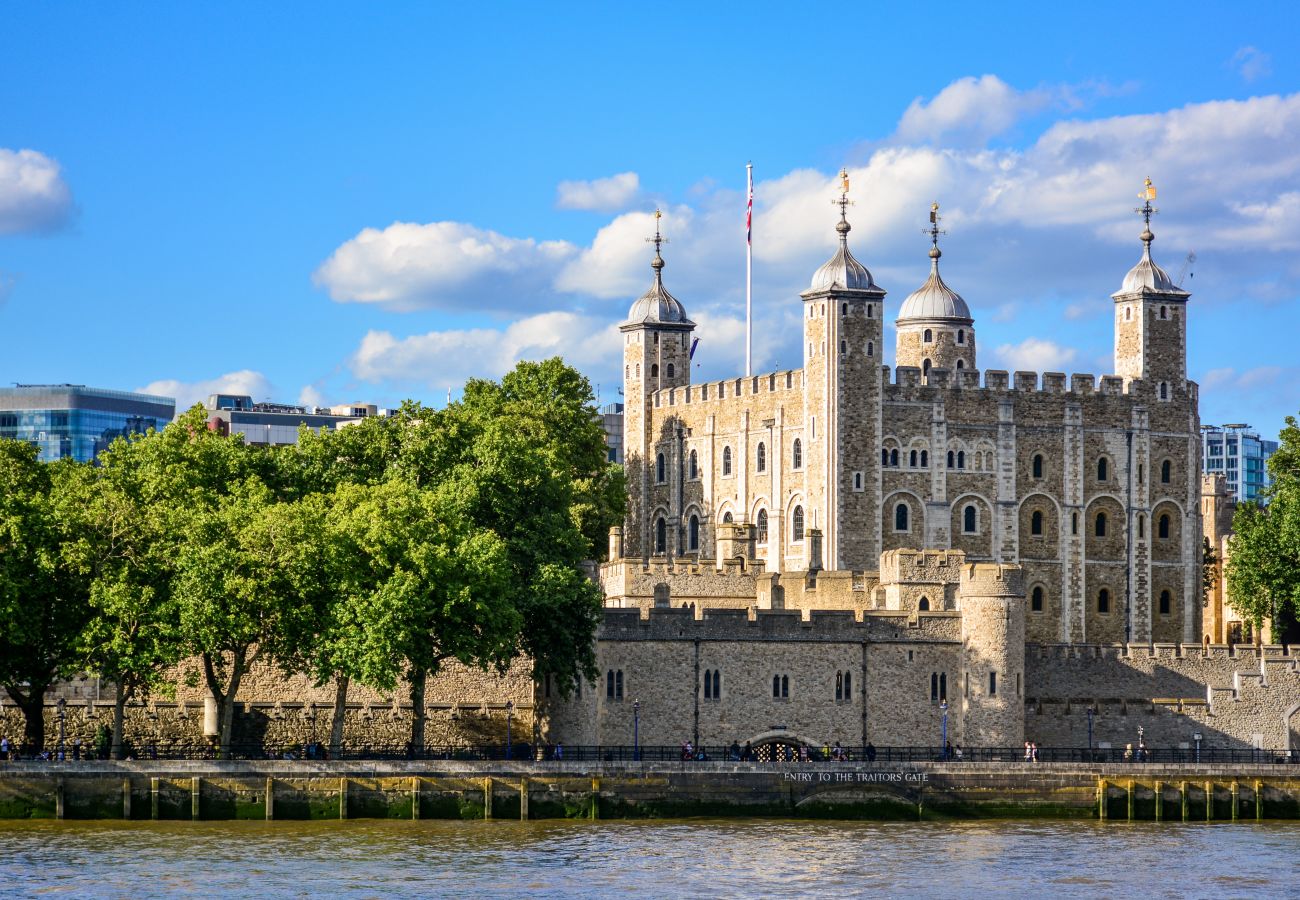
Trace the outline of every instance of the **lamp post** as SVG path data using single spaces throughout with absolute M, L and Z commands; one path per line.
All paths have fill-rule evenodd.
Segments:
M 507 728 L 506 759 L 512 759 L 512 737 L 511 728 L 512 724 L 513 704 L 512 700 L 507 700 L 505 705 L 507 714 Z
M 1144 744 L 1144 727 L 1139 724 L 1138 731 L 1138 736 L 1139 738 L 1137 756 L 1139 761 L 1145 761 L 1146 752 Z
M 1095 707 L 1091 706 L 1086 708 L 1088 728 L 1088 740 L 1089 762 L 1093 761 L 1093 721 L 1095 713 Z
M 1193 738 L 1195 743 L 1195 762 L 1199 764 L 1200 760 L 1200 756 L 1202 736 L 1203 735 L 1199 732 L 1193 734 Z
M 59 741 L 58 760 L 62 762 L 65 758 L 65 743 L 66 699 L 61 697 L 57 702 L 59 721 Z
M 947 761 L 947 741 L 946 737 L 947 731 L 948 713 L 949 707 L 945 697 L 941 702 L 940 706 L 941 716 L 941 752 L 943 760 Z
M 633 703 L 634 717 L 634 761 L 640 761 L 639 738 L 639 711 L 640 707 L 639 698 Z

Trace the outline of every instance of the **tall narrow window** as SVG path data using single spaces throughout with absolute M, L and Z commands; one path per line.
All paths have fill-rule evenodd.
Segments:
M 664 554 L 666 551 L 666 521 L 662 516 L 656 520 L 655 529 L 655 549 L 657 554 Z
M 939 684 L 938 673 L 936 672 L 931 674 L 931 702 L 935 703 L 939 702 Z
M 1043 478 L 1043 456 L 1040 454 L 1035 454 L 1032 459 L 1032 477 L 1037 478 Z
M 867 344 L 867 351 L 866 355 L 869 357 L 874 357 L 874 342 L 870 341 Z
M 890 454 L 890 467 L 898 467 L 899 463 L 899 451 L 896 449 L 891 449 Z
M 964 335 L 964 330 L 960 328 L 957 332 L 957 336 L 956 343 L 960 345 L 965 344 Z
M 792 532 L 791 539 L 796 542 L 804 540 L 804 513 L 802 505 L 796 505 L 792 514 Z
M 932 363 L 930 359 L 927 358 L 923 360 L 923 376 L 928 379 L 929 374 L 932 366 Z
M 1044 594 L 1042 586 L 1035 586 L 1032 591 L 1031 598 L 1031 611 L 1036 612 L 1043 612 L 1043 602 Z
M 835 682 L 835 701 L 842 701 L 844 698 L 843 672 L 837 672 Z
M 1161 592 L 1159 599 L 1159 614 L 1164 615 L 1169 615 L 1171 610 L 1171 604 L 1172 602 L 1171 593 L 1167 590 Z
M 889 452 L 887 448 L 882 448 L 882 466 L 888 467 L 889 463 Z
M 689 476 L 691 480 L 698 478 L 698 456 L 696 450 L 691 450 L 689 457 Z
M 659 373 L 659 368 L 658 364 L 652 364 L 650 371 L 651 377 L 658 377 Z
M 965 507 L 963 515 L 963 533 L 972 534 L 977 532 L 977 516 L 976 507 L 972 504 Z
M 1098 537 L 1105 537 L 1107 529 L 1107 518 L 1105 512 L 1099 512 L 1096 517 L 1095 524 L 1095 535 Z
M 841 339 L 840 344 L 840 352 L 841 356 L 846 355 L 848 349 L 847 342 Z
M 940 702 L 946 701 L 946 673 L 940 673 L 939 678 L 939 696 Z
M 622 700 L 624 695 L 624 682 L 623 673 L 621 670 L 617 670 L 615 674 L 615 699 Z
M 712 674 L 711 670 L 706 669 L 704 673 L 703 682 L 703 695 L 705 700 L 712 699 Z
M 918 603 L 918 611 L 929 611 L 930 607 L 930 602 L 927 597 L 922 596 Z
M 1158 536 L 1162 539 L 1168 539 L 1170 532 L 1170 517 L 1166 514 L 1162 514 L 1158 521 Z
M 766 509 L 760 509 L 757 514 L 757 543 L 765 543 L 768 541 L 768 515 Z
M 779 699 L 781 695 L 780 692 L 780 675 L 773 675 L 773 697 Z
M 931 329 L 925 329 L 923 335 L 923 341 L 926 343 L 932 343 L 932 333 Z
M 1164 460 L 1161 465 L 1161 483 L 1170 483 L 1171 479 L 1171 460 Z
M 732 473 L 732 458 L 731 449 L 729 446 L 723 448 L 722 461 L 722 474 L 729 477 Z
M 1137 537 L 1141 539 L 1145 537 L 1145 518 L 1141 513 L 1137 517 Z
M 1035 510 L 1031 515 L 1031 535 L 1040 537 L 1043 533 L 1043 516 L 1041 511 Z
M 990 671 L 989 676 L 989 696 L 992 697 L 997 695 L 997 676 L 995 671 Z
M 607 699 L 613 699 L 615 695 L 614 693 L 615 687 L 615 679 L 613 670 L 609 670 L 607 673 Z
M 689 520 L 688 531 L 688 549 L 693 552 L 699 551 L 700 527 L 700 521 L 697 515 L 692 515 Z
M 675 373 L 674 363 L 667 363 L 666 366 L 666 374 L 669 379 L 673 378 Z
M 781 678 L 781 695 L 782 699 L 787 699 L 789 696 L 789 679 L 787 675 L 783 675 Z
M 756 460 L 757 470 L 759 472 L 764 472 L 766 469 L 766 451 L 764 442 L 759 442 L 757 446 Z
M 712 678 L 713 684 L 713 699 L 720 699 L 721 687 L 721 677 L 720 670 L 714 670 Z
M 1110 592 L 1104 588 L 1098 592 L 1097 609 L 1099 613 L 1106 614 L 1110 612 Z
M 1097 468 L 1097 480 L 1103 482 L 1108 480 L 1108 461 L 1104 456 L 1098 459 Z
M 920 454 L 920 468 L 928 468 L 928 451 L 922 450 Z
M 850 671 L 844 671 L 844 699 L 849 701 L 852 697 L 852 676 Z
M 955 468 L 955 454 L 953 450 L 949 450 L 947 454 L 947 468 L 951 469 Z
M 1075 511 L 1072 515 L 1071 527 L 1072 529 L 1072 535 L 1079 535 L 1079 514 Z
M 663 484 L 666 480 L 666 462 L 664 454 L 660 453 L 656 459 L 656 481 Z
M 909 529 L 909 508 L 906 503 L 901 502 L 896 506 L 895 513 L 895 530 L 899 532 L 907 532 Z
M 909 457 L 909 466 L 916 469 L 918 462 L 918 452 L 915 450 L 911 450 Z
M 842 315 L 848 315 L 848 304 L 843 302 L 842 307 Z
M 795 438 L 792 445 L 792 468 L 797 470 L 802 468 L 802 447 L 800 439 Z
M 957 468 L 960 470 L 965 469 L 965 456 L 964 451 L 959 450 L 957 454 Z

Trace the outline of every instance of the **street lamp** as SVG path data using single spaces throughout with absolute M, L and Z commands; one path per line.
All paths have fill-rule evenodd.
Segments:
M 639 738 L 639 715 L 640 703 L 638 699 L 633 702 L 634 718 L 634 761 L 640 761 Z
M 1145 761 L 1146 752 L 1144 744 L 1144 727 L 1139 724 L 1138 731 L 1139 740 L 1138 745 L 1138 761 Z
M 1199 732 L 1193 734 L 1193 738 L 1195 743 L 1195 762 L 1199 764 L 1200 760 L 1200 755 L 1202 736 L 1203 735 Z
M 1093 737 L 1093 721 L 1096 710 L 1094 706 L 1090 706 L 1086 709 L 1088 728 L 1088 740 L 1089 762 L 1093 761 L 1094 757 L 1093 746 L 1094 746 Z
M 57 702 L 59 721 L 59 743 L 58 760 L 62 762 L 65 758 L 65 743 L 66 699 L 61 697 Z
M 513 701 L 507 700 L 505 706 L 507 714 L 507 733 L 506 756 L 507 760 L 512 759 L 512 750 L 511 729 L 513 709 Z
M 947 740 L 946 736 L 947 732 L 948 713 L 949 707 L 945 697 L 940 703 L 941 719 L 942 723 L 941 728 L 941 749 L 942 759 L 947 760 Z

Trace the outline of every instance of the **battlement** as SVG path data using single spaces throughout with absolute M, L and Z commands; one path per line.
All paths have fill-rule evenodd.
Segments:
M 833 642 L 900 641 L 955 643 L 959 641 L 960 614 L 950 612 L 921 613 L 919 619 L 895 613 L 854 610 L 783 610 L 706 608 L 701 611 L 684 608 L 648 608 L 644 609 L 605 609 L 596 639 L 603 641 L 679 641 L 684 640 Z
M 738 558 L 719 560 L 707 557 L 677 557 L 656 556 L 648 558 L 626 557 L 600 564 L 601 574 L 612 574 L 618 570 L 628 574 L 659 576 L 705 576 L 727 578 L 743 578 L 751 580 L 765 573 L 765 562 L 760 559 L 748 559 Z
M 1205 645 L 1197 643 L 1158 643 L 1150 644 L 1128 643 L 1102 644 L 1098 643 L 1050 644 L 1027 643 L 1026 655 L 1041 659 L 1179 659 L 1190 658 L 1243 660 L 1249 662 L 1263 661 L 1294 662 L 1300 660 L 1300 648 L 1291 648 L 1285 645 L 1265 645 L 1259 646 L 1248 644 L 1220 645 Z
M 1018 565 L 991 563 L 970 563 L 961 567 L 960 589 L 963 599 L 982 597 L 1024 597 L 1023 569 Z
M 651 392 L 655 408 L 713 403 L 740 397 L 791 392 L 802 392 L 804 387 L 803 370 L 797 369 L 777 371 L 765 374 L 669 388 L 664 388 Z
M 1078 373 L 1068 376 L 1059 372 L 1040 373 L 1021 371 L 1010 373 L 1004 370 L 981 370 L 966 369 L 955 371 L 939 368 L 930 370 L 928 387 L 999 393 L 1038 393 L 1055 395 L 1098 396 L 1121 396 L 1140 392 L 1145 382 L 1141 379 L 1132 379 L 1127 382 L 1121 376 Z M 897 366 L 893 371 L 893 381 L 889 366 L 882 366 L 883 383 L 886 387 L 901 388 L 918 388 L 923 386 L 923 376 L 920 368 L 909 366 Z
M 880 572 L 880 584 L 885 585 L 896 583 L 956 584 L 959 580 L 961 568 L 965 562 L 965 552 L 958 550 L 929 550 L 897 549 L 886 551 L 881 555 Z

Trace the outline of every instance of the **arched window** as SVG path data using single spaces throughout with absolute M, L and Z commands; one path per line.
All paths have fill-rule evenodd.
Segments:
M 1071 530 L 1072 528 L 1072 535 L 1079 535 L 1079 516 L 1077 512 L 1073 512 L 1072 515 Z
M 733 515 L 730 510 L 723 514 L 722 521 L 725 523 L 729 524 L 733 522 Z
M 844 698 L 843 672 L 837 672 L 835 682 L 835 701 L 842 701 Z
M 848 304 L 843 302 L 842 307 L 842 315 L 848 315 Z
M 895 530 L 899 532 L 907 532 L 909 529 L 909 506 L 904 502 L 899 502 L 895 509 Z
M 773 697 L 779 699 L 780 697 L 780 675 L 773 675 Z
M 1163 320 L 1167 319 L 1167 307 L 1162 305 L 1159 311 L 1159 319 Z
M 1145 519 L 1144 515 L 1140 514 L 1137 517 L 1137 538 L 1145 538 Z
M 932 333 L 931 329 L 925 329 L 923 335 L 923 341 L 926 343 L 932 343 Z
M 843 695 L 843 700 L 850 700 L 852 697 L 852 675 L 850 671 L 845 671 L 844 674 L 843 686 L 844 690 Z
M 870 341 L 867 344 L 867 351 L 866 355 L 871 358 L 874 354 L 874 342 Z
M 923 376 L 928 379 L 932 364 L 930 359 L 927 358 L 923 360 Z
M 765 509 L 760 509 L 757 514 L 757 539 L 758 543 L 766 543 L 768 539 L 768 515 Z
M 663 484 L 666 480 L 666 463 L 664 454 L 660 453 L 656 459 L 656 481 Z
M 1168 400 L 1168 384 L 1165 382 L 1161 382 L 1159 388 L 1159 396 L 1161 400 Z
M 1039 612 L 1043 611 L 1043 598 L 1044 594 L 1042 586 L 1035 586 L 1032 591 L 1031 596 L 1031 611 L 1035 612 Z
M 802 448 L 800 438 L 795 438 L 792 445 L 792 468 L 797 470 L 802 468 Z
M 965 468 L 965 456 L 964 451 L 959 450 L 957 454 L 957 468 L 960 470 Z
M 663 555 L 666 551 L 666 521 L 662 516 L 656 519 L 655 528 L 655 552 Z
M 898 467 L 899 463 L 899 451 L 896 449 L 891 449 L 890 454 L 890 466 L 894 467 Z
M 729 477 L 732 473 L 732 458 L 731 449 L 729 446 L 723 448 L 722 461 L 722 474 Z
M 1043 478 L 1043 456 L 1040 454 L 1035 454 L 1032 459 L 1032 477 L 1037 478 Z
M 889 452 L 887 448 L 882 448 L 882 466 L 888 466 L 889 462 Z
M 675 368 L 673 363 L 667 363 L 666 366 L 666 374 L 669 379 L 673 378 L 675 373 Z
M 1097 480 L 1100 482 L 1104 482 L 1108 480 L 1108 461 L 1106 457 L 1102 457 L 1098 459 L 1097 466 Z
M 703 682 L 703 695 L 705 700 L 712 699 L 712 671 L 707 669 L 704 671 Z
M 949 450 L 947 454 L 947 467 L 950 469 L 955 468 L 955 454 L 953 450 Z
M 615 677 L 613 669 L 607 672 L 607 682 L 606 686 L 607 690 L 607 699 L 613 699 L 615 695 Z
M 757 446 L 756 458 L 757 470 L 758 472 L 762 472 L 766 470 L 766 451 L 764 442 L 759 442 Z
M 623 673 L 620 669 L 615 672 L 615 699 L 622 700 L 624 695 L 624 680 Z
M 868 318 L 874 318 L 874 313 L 873 306 L 868 303 L 866 309 Z
M 972 504 L 965 506 L 963 514 L 963 532 L 971 535 L 977 531 L 977 514 L 976 507 Z
M 658 364 L 652 364 L 650 372 L 651 377 L 658 377 L 659 372 L 659 368 Z
M 783 675 L 781 678 L 781 694 L 783 700 L 789 697 L 789 680 L 788 675 Z
M 956 343 L 960 345 L 965 344 L 964 337 L 964 329 L 959 329 L 957 332 L 957 336 Z
M 915 450 L 911 450 L 909 457 L 909 466 L 913 468 L 917 468 L 918 458 L 918 452 Z
M 840 344 L 840 353 L 842 356 L 847 354 L 848 349 L 847 342 L 841 339 Z
M 696 450 L 691 450 L 689 456 L 689 476 L 692 480 L 698 478 L 698 456 Z
M 1172 598 L 1170 591 L 1165 590 L 1160 593 L 1158 608 L 1160 615 L 1169 615 L 1171 611 Z
M 688 526 L 688 549 L 691 551 L 699 551 L 700 523 L 698 516 L 694 514 L 690 516 Z
M 956 362 L 956 369 L 960 371 L 964 369 L 964 364 L 963 360 L 959 359 Z
M 939 676 L 937 672 L 933 672 L 931 678 L 931 703 L 939 703 Z
M 1107 529 L 1107 518 L 1105 512 L 1099 512 L 1096 517 L 1095 524 L 1095 535 L 1098 537 L 1105 537 Z
M 1036 510 L 1031 513 L 1031 535 L 1040 537 L 1043 533 L 1043 515 L 1041 511 Z
M 918 602 L 918 611 L 929 611 L 930 607 L 930 602 L 927 597 L 922 596 Z
M 791 539 L 796 542 L 804 540 L 804 513 L 802 505 L 795 505 L 792 515 L 792 535 Z
M 928 468 L 928 451 L 922 450 L 920 454 L 920 468 Z
M 1098 612 L 1104 614 L 1109 613 L 1110 609 L 1110 592 L 1104 588 L 1098 592 L 1097 603 L 1097 608 Z
M 714 670 L 712 675 L 713 687 L 713 699 L 720 699 L 721 689 L 721 677 L 720 670 Z
M 1168 539 L 1170 531 L 1170 517 L 1166 514 L 1162 514 L 1158 521 L 1158 537 L 1162 539 Z
M 1168 484 L 1171 480 L 1171 460 L 1164 460 L 1161 465 L 1161 482 Z

